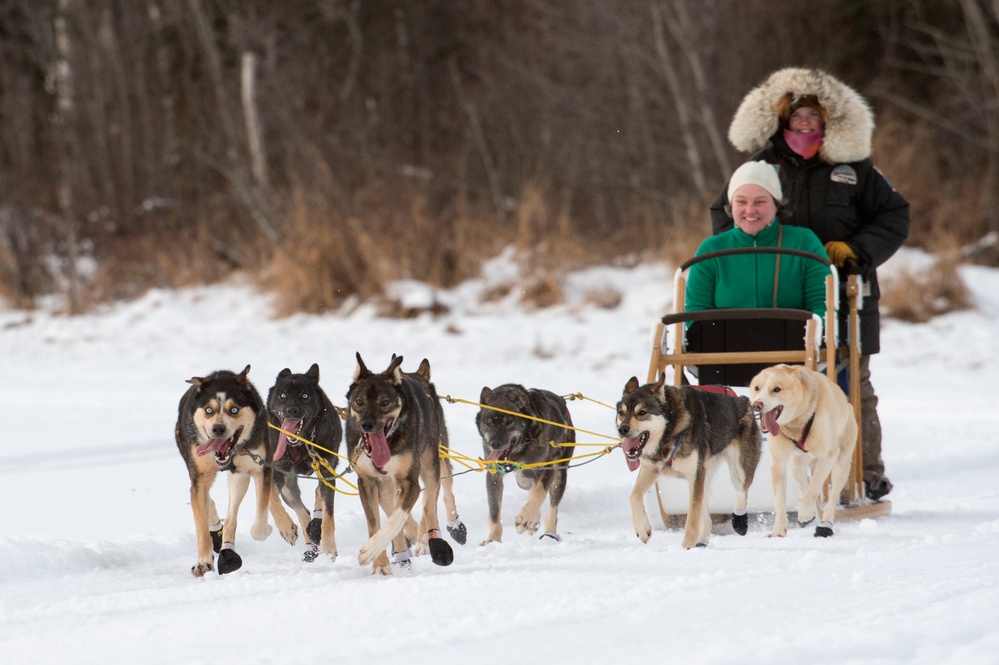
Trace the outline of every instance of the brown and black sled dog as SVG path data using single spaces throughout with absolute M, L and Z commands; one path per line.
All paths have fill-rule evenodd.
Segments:
M 239 506 L 246 493 L 251 477 L 256 482 L 256 514 L 250 533 L 255 540 L 265 540 L 272 531 L 267 518 L 272 486 L 272 469 L 257 460 L 272 461 L 267 442 L 267 418 L 260 395 L 247 377 L 250 365 L 239 374 L 226 370 L 215 371 L 206 377 L 193 377 L 187 381 L 191 386 L 180 400 L 175 435 L 177 446 L 186 464 L 191 482 L 190 495 L 198 546 L 198 559 L 192 570 L 193 575 L 202 576 L 213 569 L 213 549 L 219 553 L 218 572 L 224 574 L 238 569 L 243 563 L 234 548 Z M 220 521 L 216 506 L 210 495 L 210 489 L 219 471 L 227 471 L 229 501 L 224 526 Z M 279 503 L 272 511 L 281 536 L 292 545 L 297 538 L 297 528 Z
M 652 528 L 644 504 L 644 496 L 660 474 L 687 479 L 690 497 L 683 543 L 684 548 L 706 545 L 710 535 L 711 520 L 705 499 L 705 491 L 712 473 L 721 460 L 726 460 L 736 495 L 736 503 L 732 521 L 733 529 L 742 536 L 748 531 L 747 503 L 748 494 L 761 454 L 761 434 L 748 398 L 707 391 L 690 386 L 678 388 L 664 385 L 664 374 L 657 382 L 640 386 L 635 376 L 627 382 L 622 399 L 617 406 L 617 426 L 626 460 L 631 471 L 640 470 L 630 497 L 635 534 L 645 543 L 651 538 Z
M 520 487 L 529 491 L 527 502 L 515 520 L 516 532 L 534 534 L 540 526 L 540 508 L 545 496 L 549 496 L 549 507 L 542 536 L 560 541 L 557 531 L 558 508 L 565 491 L 567 478 L 567 462 L 556 464 L 559 460 L 573 457 L 575 438 L 570 415 L 563 398 L 547 390 L 529 389 L 517 384 L 505 384 L 493 389 L 483 387 L 479 401 L 483 405 L 476 417 L 476 424 L 482 440 L 486 460 L 545 465 L 516 471 L 517 482 Z M 492 472 L 485 475 L 489 513 L 489 535 L 485 543 L 502 541 L 501 510 L 505 473 Z
M 269 440 L 275 470 L 272 503 L 282 499 L 297 514 L 305 534 L 306 548 L 303 559 L 309 562 L 314 561 L 320 553 L 328 555 L 335 561 L 337 555 L 334 513 L 336 470 L 343 433 L 340 417 L 335 407 L 319 384 L 320 370 L 316 362 L 303 374 L 293 373 L 288 367 L 280 371 L 268 395 Z M 319 478 L 315 493 L 314 510 L 310 511 L 303 501 L 297 477 L 313 475 L 313 463 L 318 464 Z
M 387 575 L 392 573 L 385 547 L 392 541 L 397 563 L 408 563 L 410 551 L 404 527 L 414 525 L 411 514 L 423 487 L 423 511 L 419 526 L 408 539 L 415 545 L 416 554 L 430 553 L 434 563 L 447 566 L 453 561 L 453 549 L 441 536 L 438 524 L 438 502 L 442 481 L 439 445 L 449 445 L 441 404 L 430 380 L 429 363 L 424 359 L 417 374 L 408 374 L 401 371 L 402 357 L 394 355 L 386 371 L 376 374 L 368 370 L 358 352 L 355 376 L 347 394 L 348 416 L 346 423 L 346 440 L 349 461 L 358 475 L 358 488 L 368 527 L 369 539 L 361 548 L 358 559 L 361 565 L 372 564 L 372 573 Z M 453 497 L 446 491 L 449 513 L 457 520 Z M 386 513 L 383 525 L 379 507 Z M 459 530 L 464 535 L 464 525 Z

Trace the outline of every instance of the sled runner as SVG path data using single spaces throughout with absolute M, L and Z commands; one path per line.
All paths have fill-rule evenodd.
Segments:
M 851 270 L 845 287 L 846 303 L 840 303 L 839 277 L 834 266 L 823 257 L 803 251 L 783 248 L 739 248 L 707 253 L 688 260 L 677 269 L 674 278 L 674 312 L 663 317 L 654 330 L 648 379 L 651 383 L 671 367 L 674 385 L 679 386 L 689 381 L 704 386 L 713 385 L 745 387 L 761 369 L 778 363 L 799 364 L 824 373 L 846 391 L 858 423 L 860 419 L 860 332 L 859 313 L 862 303 L 862 279 L 857 270 Z M 685 311 L 686 276 L 689 268 L 699 262 L 727 256 L 753 253 L 793 255 L 821 262 L 830 270 L 826 278 L 826 313 L 824 319 L 807 310 L 784 308 L 740 308 Z M 885 515 L 891 512 L 890 501 L 871 502 L 863 496 L 862 434 L 858 433 L 851 470 L 844 496 L 850 501 L 837 510 L 837 521 Z M 846 330 L 838 330 L 837 309 L 846 307 Z

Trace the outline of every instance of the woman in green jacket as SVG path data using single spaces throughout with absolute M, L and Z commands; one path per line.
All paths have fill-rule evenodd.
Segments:
M 825 313 L 825 278 L 830 269 L 818 261 L 791 255 L 764 254 L 746 254 L 709 259 L 695 264 L 690 268 L 687 280 L 685 309 L 689 311 L 719 308 L 768 307 L 807 309 L 823 317 Z M 700 244 L 696 256 L 724 249 L 751 247 L 772 247 L 807 251 L 828 260 L 827 254 L 816 234 L 808 228 L 782 225 L 776 215 L 782 198 L 781 185 L 773 166 L 762 161 L 745 163 L 736 170 L 729 183 L 728 192 L 735 226 L 726 232 L 709 237 Z

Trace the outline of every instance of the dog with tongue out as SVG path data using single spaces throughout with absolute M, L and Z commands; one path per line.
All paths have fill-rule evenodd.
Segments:
M 386 549 L 392 542 L 396 563 L 408 566 L 414 545 L 416 555 L 429 552 L 434 564 L 447 566 L 453 561 L 453 550 L 439 531 L 438 502 L 442 483 L 439 447 L 448 445 L 447 432 L 437 394 L 429 378 L 429 362 L 424 360 L 418 373 L 408 374 L 401 370 L 402 357 L 393 355 L 388 368 L 378 374 L 369 370 L 358 352 L 355 374 L 347 395 L 346 441 L 349 461 L 358 476 L 358 488 L 368 527 L 369 539 L 362 547 L 358 559 L 361 565 L 371 564 L 373 574 L 391 575 L 392 571 Z M 423 483 L 423 510 L 418 528 L 411 516 Z M 383 523 L 380 507 L 385 510 L 386 515 Z M 453 520 L 458 518 L 450 504 Z
M 319 384 L 319 365 L 314 363 L 304 374 L 293 373 L 288 367 L 280 371 L 268 395 L 269 445 L 273 454 L 273 463 L 278 472 L 274 474 L 274 486 L 276 493 L 297 515 L 305 533 L 306 547 L 303 559 L 308 562 L 314 561 L 320 553 L 328 555 L 335 561 L 337 554 L 335 537 L 334 504 L 336 479 L 335 475 L 343 432 L 340 417 L 332 403 Z M 309 510 L 303 501 L 297 477 L 312 475 L 316 468 L 323 481 L 318 483 L 313 510 Z

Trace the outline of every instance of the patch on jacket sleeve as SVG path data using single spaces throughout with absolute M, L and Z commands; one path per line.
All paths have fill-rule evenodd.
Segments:
M 877 165 L 873 165 L 874 170 L 878 173 L 889 187 L 894 191 L 896 190 L 893 185 L 889 179 L 888 179 Z
M 851 185 L 856 185 L 857 181 L 857 175 L 855 170 L 849 165 L 839 165 L 832 170 L 830 176 L 830 181 Z

